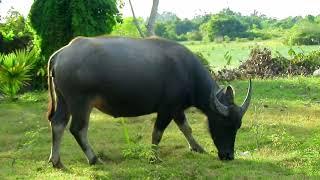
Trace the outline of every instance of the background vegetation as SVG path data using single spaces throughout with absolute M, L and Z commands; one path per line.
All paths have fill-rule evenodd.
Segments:
M 96 111 L 92 114 L 89 135 L 94 147 L 106 164 L 88 167 L 83 154 L 70 133 L 65 133 L 62 146 L 62 159 L 69 168 L 67 171 L 54 171 L 46 161 L 50 150 L 51 136 L 48 123 L 44 116 L 46 109 L 46 64 L 51 53 L 65 45 L 77 35 L 87 36 L 106 35 L 136 37 L 140 36 L 131 17 L 122 18 L 118 11 L 122 1 L 110 0 L 96 0 L 89 3 L 77 0 L 71 1 L 35 0 L 28 18 L 11 8 L 5 17 L 1 17 L 0 30 L 0 179 L 31 178 L 43 179 L 47 178 L 123 179 L 131 178 L 146 179 L 154 179 L 237 178 L 242 179 L 271 178 L 298 179 L 319 178 L 320 158 L 319 88 L 320 84 L 319 79 L 310 76 L 315 70 L 320 68 L 320 16 L 290 17 L 283 19 L 276 19 L 254 12 L 247 17 L 227 8 L 216 14 L 198 15 L 191 19 L 182 19 L 170 12 L 164 12 L 158 15 L 155 26 L 155 32 L 157 36 L 177 41 L 186 46 L 199 56 L 201 61 L 221 84 L 232 83 L 237 91 L 237 102 L 243 99 L 247 83 L 244 79 L 253 78 L 254 93 L 252 103 L 245 117 L 236 141 L 236 161 L 224 162 L 219 161 L 207 129 L 205 117 L 197 110 L 192 108 L 187 110 L 187 115 L 196 137 L 209 153 L 201 154 L 189 152 L 183 136 L 175 125 L 171 124 L 165 133 L 160 149 L 160 155 L 164 162 L 150 165 L 147 160 L 151 154 L 150 149 L 151 132 L 155 118 L 154 114 L 142 117 L 115 119 Z M 146 24 L 146 20 L 138 18 L 139 24 Z M 141 26 L 143 33 L 147 31 L 145 26 Z

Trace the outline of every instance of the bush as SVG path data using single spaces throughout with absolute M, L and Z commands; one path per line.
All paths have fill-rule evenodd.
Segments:
M 135 26 L 133 17 L 127 17 L 129 18 L 124 18 L 122 22 L 121 23 L 117 23 L 113 28 L 111 35 L 119 36 L 123 36 L 139 38 L 141 37 L 138 31 L 136 26 Z M 137 20 L 139 24 L 144 24 L 144 22 L 142 18 L 138 18 Z M 145 26 L 141 26 L 141 30 L 143 31 L 144 34 L 146 32 L 146 28 Z
M 7 54 L 19 49 L 24 49 L 28 47 L 30 45 L 33 38 L 33 34 L 25 18 L 18 12 L 13 9 L 10 9 L 7 13 L 6 17 L 2 19 L 4 22 L 0 24 L 0 53 L 2 53 Z
M 291 48 L 288 53 L 292 58 L 288 59 L 283 56 L 277 51 L 277 56 L 273 57 L 270 49 L 257 46 L 252 49 L 248 60 L 243 63 L 237 68 L 229 70 L 225 68 L 221 70 L 214 74 L 217 79 L 230 81 L 236 79 L 241 79 L 251 77 L 267 78 L 271 77 L 291 75 L 309 75 L 313 73 L 317 69 L 320 67 L 320 51 L 313 51 L 307 54 L 301 53 L 297 53 Z
M 29 81 L 31 76 L 30 73 L 33 67 L 34 63 L 34 57 L 37 51 L 33 50 L 29 51 L 29 52 L 25 50 L 18 50 L 13 53 L 11 53 L 7 55 L 0 55 L 0 91 L 7 97 L 11 100 L 13 100 L 16 98 L 16 94 L 18 93 L 22 86 L 27 84 L 27 81 Z
M 223 40 L 224 38 L 224 42 L 228 42 L 227 43 L 231 41 L 231 38 L 228 36 L 224 36 Z
M 320 67 L 320 51 L 313 51 L 307 54 L 303 53 L 297 53 L 292 49 L 290 49 L 288 53 L 291 55 L 291 59 L 289 60 L 288 61 L 288 68 L 287 73 L 295 75 L 308 75 L 313 73 L 314 71 Z
M 320 24 L 318 24 L 307 22 L 309 23 L 302 23 L 295 26 L 290 34 L 291 35 L 286 38 L 286 43 L 292 45 L 316 45 L 320 44 Z
M 193 32 L 188 32 L 187 31 L 186 36 L 189 41 L 201 41 L 202 40 L 202 36 L 200 32 L 198 31 L 191 31 Z

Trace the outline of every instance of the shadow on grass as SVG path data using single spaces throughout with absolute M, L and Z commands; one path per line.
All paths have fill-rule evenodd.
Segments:
M 198 154 L 188 155 L 184 154 L 184 156 L 180 158 L 173 157 L 171 158 L 165 157 L 162 163 L 154 164 L 149 164 L 140 160 L 126 160 L 120 163 L 108 163 L 104 165 L 95 166 L 93 174 L 94 174 L 98 177 L 103 177 L 103 174 L 109 174 L 113 178 L 142 178 L 146 179 L 150 178 L 163 179 L 181 179 L 214 178 L 238 178 L 242 179 L 251 178 L 270 178 L 270 179 L 282 177 L 292 177 L 299 178 L 307 176 L 303 174 L 298 174 L 283 166 L 278 165 L 277 162 L 270 162 L 259 160 L 248 160 L 240 159 L 229 162 L 223 162 L 210 155 L 196 155 Z

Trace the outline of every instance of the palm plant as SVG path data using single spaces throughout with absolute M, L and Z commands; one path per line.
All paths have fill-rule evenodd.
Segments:
M 34 58 L 36 54 L 35 50 L 28 51 L 24 49 L 22 50 L 18 50 L 13 53 L 11 53 L 7 55 L 0 55 L 0 91 L 7 97 L 11 100 L 15 99 L 17 94 L 23 85 L 28 85 L 27 81 L 31 80 L 30 79 L 30 75 L 29 73 L 33 66 L 34 62 Z

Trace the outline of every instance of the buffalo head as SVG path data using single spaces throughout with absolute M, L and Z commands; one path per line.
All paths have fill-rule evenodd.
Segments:
M 250 79 L 248 89 L 246 97 L 241 106 L 237 106 L 234 102 L 234 92 L 232 87 L 228 86 L 224 89 L 215 90 L 217 89 L 213 88 L 211 92 L 210 101 L 210 106 L 211 112 L 208 118 L 210 132 L 214 143 L 218 150 L 218 155 L 221 160 L 234 160 L 234 146 L 237 130 L 241 127 L 242 119 L 249 106 L 251 98 L 252 92 L 251 80 Z

